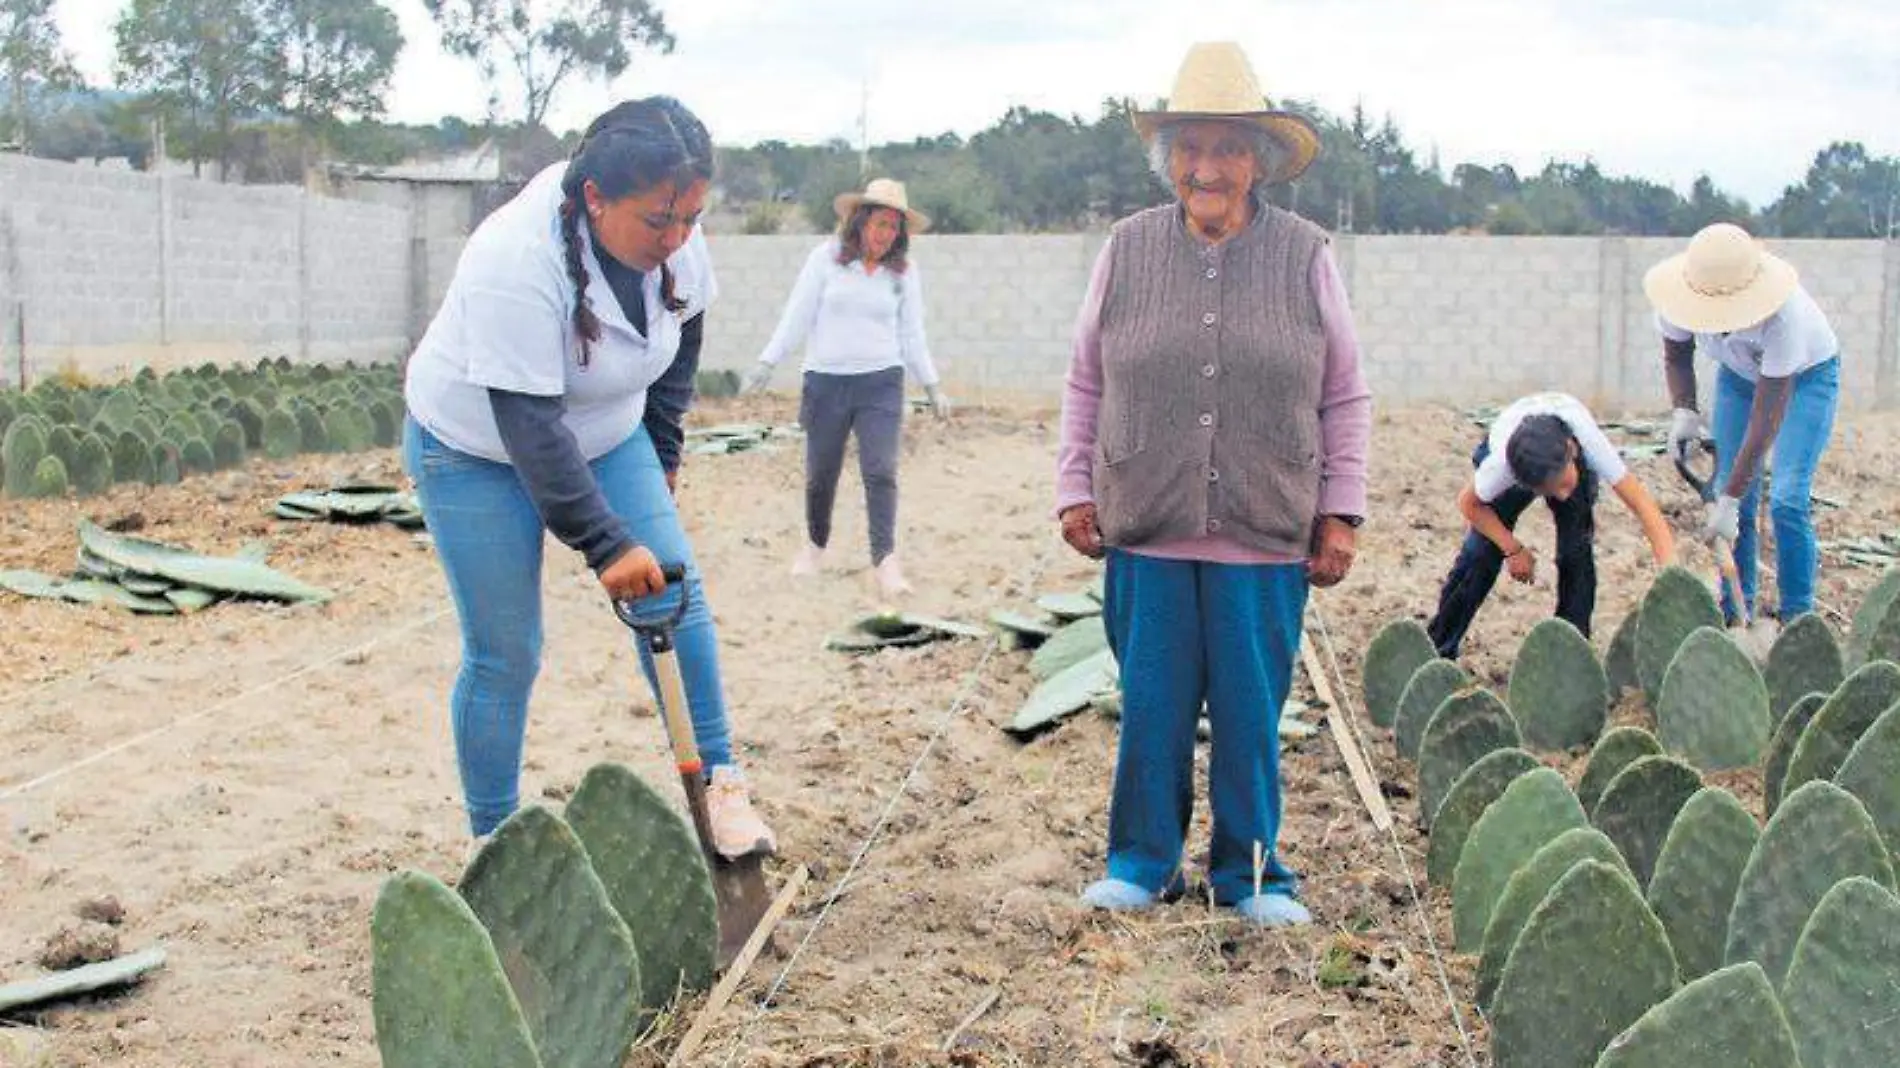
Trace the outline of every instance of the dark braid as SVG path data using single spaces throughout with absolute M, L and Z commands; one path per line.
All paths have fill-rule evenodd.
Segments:
M 591 180 L 607 200 L 618 200 L 672 182 L 679 190 L 713 176 L 713 154 L 710 136 L 702 122 L 678 101 L 665 95 L 619 103 L 590 123 L 567 166 L 561 187 L 565 196 L 559 213 L 567 272 L 575 286 L 576 302 L 573 323 L 581 342 L 580 365 L 587 366 L 592 343 L 600 337 L 600 324 L 585 294 L 588 281 L 581 240 L 586 183 Z M 675 293 L 673 271 L 661 262 L 661 300 L 667 311 L 678 313 L 687 306 Z

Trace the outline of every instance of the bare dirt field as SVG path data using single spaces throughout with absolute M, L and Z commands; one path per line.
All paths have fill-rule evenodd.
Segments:
M 1026 744 L 1001 731 L 1030 687 L 1022 656 L 969 640 L 853 658 L 823 650 L 823 639 L 878 604 L 870 593 L 858 483 L 847 475 L 830 573 L 801 584 L 785 568 L 801 537 L 798 447 L 689 460 L 680 496 L 720 626 L 736 735 L 781 848 L 774 883 L 802 862 L 814 878 L 695 1065 L 1457 1065 L 1486 1063 L 1469 959 L 1448 959 L 1449 1001 L 1422 918 L 1443 947 L 1449 923 L 1442 890 L 1415 906 L 1406 870 L 1423 877 L 1408 771 L 1358 713 L 1399 822 L 1398 845 L 1371 825 L 1328 734 L 1289 746 L 1283 848 L 1319 921 L 1308 930 L 1255 934 L 1190 899 L 1137 922 L 1081 912 L 1074 895 L 1101 871 L 1116 724 L 1088 713 Z M 120 948 L 167 947 L 169 963 L 138 988 L 8 1020 L 61 1067 L 377 1065 L 371 1014 L 369 912 L 383 878 L 411 867 L 454 881 L 467 850 L 445 708 L 459 647 L 455 619 L 427 544 L 394 527 L 282 522 L 268 515 L 276 496 L 350 475 L 400 477 L 391 452 L 273 464 L 80 502 L 6 502 L 0 516 L 0 568 L 70 569 L 78 518 L 144 517 L 144 535 L 221 553 L 262 538 L 282 571 L 340 592 L 329 605 L 289 609 L 226 602 L 191 618 L 157 618 L 0 596 L 0 982 L 40 975 L 40 954 L 86 902 L 111 895 L 124 907 Z M 915 418 L 907 430 L 900 545 L 918 590 L 906 607 L 974 621 L 1048 590 L 1081 588 L 1094 566 L 1065 551 L 1046 512 L 1055 436 L 1052 414 L 962 412 L 948 425 Z M 1459 412 L 1438 408 L 1380 414 L 1375 436 L 1372 517 L 1351 579 L 1315 597 L 1357 711 L 1358 653 L 1384 621 L 1427 614 L 1462 531 L 1452 503 L 1477 432 Z M 573 554 L 550 543 L 545 660 L 532 711 L 523 796 L 557 805 L 592 763 L 620 760 L 672 793 L 676 781 L 626 634 Z M 1845 420 L 1816 490 L 1849 506 L 1820 513 L 1823 538 L 1900 528 L 1900 498 L 1890 488 L 1900 429 L 1866 416 Z M 1531 589 L 1502 584 L 1474 629 L 1464 660 L 1481 679 L 1502 680 L 1519 637 L 1555 600 L 1548 570 Z M 1608 497 L 1600 509 L 1599 647 L 1640 593 L 1648 565 L 1636 525 Z M 1659 461 L 1638 466 L 1685 535 L 1700 516 L 1691 495 Z M 1849 611 L 1875 574 L 1828 566 L 1821 600 Z M 792 399 L 702 409 L 696 420 L 792 419 Z M 638 1047 L 629 1064 L 660 1064 L 698 1003 Z M 1549 547 L 1549 522 L 1540 508 L 1526 522 L 1533 544 Z M 1204 804 L 1191 843 L 1205 849 Z

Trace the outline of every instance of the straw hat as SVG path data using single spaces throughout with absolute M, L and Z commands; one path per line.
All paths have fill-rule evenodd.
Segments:
M 928 215 L 909 206 L 905 186 L 900 182 L 886 177 L 871 180 L 863 192 L 847 192 L 834 198 L 834 209 L 840 220 L 846 219 L 862 204 L 867 203 L 897 210 L 907 218 L 910 232 L 921 233 L 929 229 L 931 221 Z
M 1755 325 L 1775 314 L 1798 287 L 1798 273 L 1792 265 L 1770 253 L 1741 227 L 1728 223 L 1716 223 L 1694 234 L 1686 251 L 1665 259 L 1646 272 L 1643 285 L 1648 298 L 1667 320 L 1689 331 L 1713 333 L 1736 331 Z
M 1132 117 L 1137 133 L 1145 143 L 1151 143 L 1157 131 L 1167 123 L 1202 119 L 1241 120 L 1261 128 L 1286 149 L 1287 159 L 1274 173 L 1261 176 L 1268 182 L 1288 181 L 1300 175 L 1317 156 L 1320 146 L 1319 132 L 1304 117 L 1272 108 L 1261 89 L 1247 57 L 1238 44 L 1231 42 L 1206 42 L 1192 45 L 1181 65 L 1164 111 L 1136 111 Z

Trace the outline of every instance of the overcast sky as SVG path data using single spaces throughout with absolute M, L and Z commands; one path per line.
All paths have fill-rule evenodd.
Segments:
M 573 81 L 558 98 L 550 124 L 558 130 L 580 126 L 614 99 L 662 91 L 676 94 L 701 115 L 719 142 L 856 140 L 861 98 L 868 83 L 872 142 L 982 129 L 1013 104 L 1094 118 L 1105 96 L 1164 96 L 1189 42 L 1230 38 L 1245 46 L 1269 96 L 1307 98 L 1338 114 L 1360 102 L 1375 115 L 1392 114 L 1423 159 L 1436 147 L 1447 170 L 1457 162 L 1506 162 L 1533 172 L 1548 159 L 1594 157 L 1606 171 L 1645 176 L 1685 190 L 1699 171 L 1760 206 L 1800 179 L 1813 155 L 1831 139 L 1858 139 L 1876 154 L 1900 155 L 1900 0 L 1203 0 L 1174 6 L 1159 0 L 660 0 L 679 45 L 674 56 L 641 55 L 615 84 Z M 389 98 L 389 118 L 430 124 L 448 113 L 479 119 L 487 97 L 472 65 L 444 55 L 421 0 L 384 0 L 398 13 L 407 41 Z M 58 0 L 55 11 L 83 71 L 97 83 L 111 79 L 113 21 L 125 0 Z

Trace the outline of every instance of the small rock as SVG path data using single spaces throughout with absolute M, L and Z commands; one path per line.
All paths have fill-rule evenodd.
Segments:
M 122 924 L 126 915 L 124 907 L 115 896 L 108 895 L 102 897 L 84 900 L 76 906 L 75 913 L 79 918 L 92 922 L 105 924 L 116 927 Z
M 62 971 L 88 964 L 111 960 L 120 954 L 119 932 L 102 924 L 88 923 L 64 926 L 49 939 L 39 958 L 40 965 L 50 971 Z

